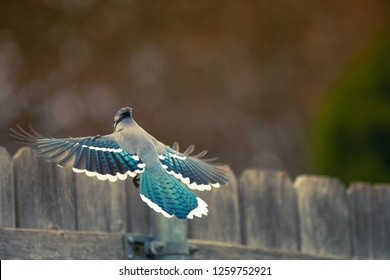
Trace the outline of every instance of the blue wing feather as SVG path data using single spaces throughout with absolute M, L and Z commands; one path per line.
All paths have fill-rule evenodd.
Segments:
M 219 184 L 225 184 L 228 182 L 229 178 L 226 173 L 217 166 L 210 163 L 206 160 L 199 158 L 205 154 L 205 151 L 195 156 L 190 156 L 189 153 L 193 151 L 193 146 L 190 146 L 185 153 L 181 153 L 169 147 L 167 147 L 162 155 L 160 155 L 160 161 L 169 173 L 173 175 L 190 187 L 198 190 L 211 189 L 211 186 L 219 186 Z
M 71 166 L 75 172 L 84 172 L 90 176 L 96 176 L 100 179 L 108 179 L 115 182 L 117 178 L 124 180 L 129 175 L 134 177 L 138 173 L 143 173 L 142 160 L 122 149 L 116 141 L 112 137 L 106 136 L 67 138 L 43 138 L 35 132 L 29 133 L 18 126 L 19 130 L 11 129 L 12 135 L 16 138 L 31 146 L 37 150 L 37 154 L 48 158 L 48 160 L 57 162 L 61 166 Z

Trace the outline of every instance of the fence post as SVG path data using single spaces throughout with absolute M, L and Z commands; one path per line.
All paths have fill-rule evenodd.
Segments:
M 185 220 L 180 220 L 174 217 L 170 218 L 166 218 L 161 214 L 153 211 L 151 215 L 152 215 L 152 237 L 151 248 L 150 248 L 156 259 L 189 259 L 190 256 L 189 251 L 189 245 L 187 239 L 187 224 Z

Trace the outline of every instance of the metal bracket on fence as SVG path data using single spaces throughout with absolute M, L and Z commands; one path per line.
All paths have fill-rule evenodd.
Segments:
M 150 236 L 139 235 L 129 234 L 125 234 L 124 238 L 125 258 L 129 260 L 156 259 L 172 256 L 176 257 L 181 256 L 184 258 L 190 258 L 197 250 L 196 246 L 190 245 L 186 242 L 168 242 L 156 241 Z

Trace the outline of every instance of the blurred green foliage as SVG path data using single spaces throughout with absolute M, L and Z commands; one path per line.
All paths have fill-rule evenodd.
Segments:
M 342 75 L 331 90 L 325 101 L 322 105 L 314 122 L 311 139 L 313 151 L 313 172 L 340 177 L 347 183 L 353 181 L 390 182 L 390 32 L 387 33 L 366 53 L 355 61 Z

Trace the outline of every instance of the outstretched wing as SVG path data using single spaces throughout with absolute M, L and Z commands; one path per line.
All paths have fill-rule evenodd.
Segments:
M 89 177 L 95 176 L 101 180 L 109 180 L 114 183 L 117 179 L 124 180 L 129 176 L 133 177 L 144 171 L 145 165 L 136 154 L 131 154 L 121 148 L 112 135 L 89 137 L 67 138 L 44 138 L 34 131 L 28 132 L 18 126 L 18 130 L 11 129 L 11 136 L 19 140 L 37 150 L 37 154 L 43 156 L 47 157 L 48 161 L 56 162 L 61 167 L 72 167 L 73 171 L 77 173 L 84 173 Z
M 183 153 L 178 152 L 178 146 L 175 142 L 173 148 L 167 147 L 161 155 L 159 155 L 160 162 L 167 171 L 185 184 L 191 189 L 203 191 L 204 190 L 211 190 L 212 186 L 218 188 L 221 184 L 225 184 L 228 182 L 229 178 L 226 173 L 214 164 L 210 163 L 213 159 L 208 160 L 201 158 L 208 152 L 204 151 L 197 155 L 190 156 L 194 148 L 193 144 Z

